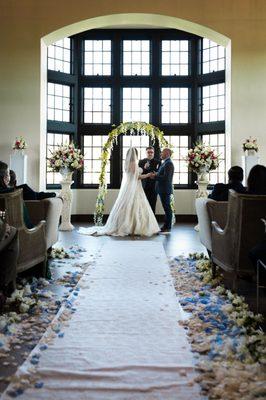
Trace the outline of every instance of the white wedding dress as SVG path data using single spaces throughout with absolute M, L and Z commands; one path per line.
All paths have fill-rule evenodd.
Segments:
M 118 196 L 112 209 L 106 224 L 101 227 L 96 226 L 91 228 L 80 228 L 79 233 L 89 235 L 98 235 L 125 236 L 130 235 L 151 236 L 157 234 L 160 230 L 159 226 L 144 192 L 141 181 L 139 177 L 142 173 L 142 169 L 138 167 L 138 160 L 136 148 L 132 147 L 128 150 L 125 162 L 125 169 L 120 190 Z

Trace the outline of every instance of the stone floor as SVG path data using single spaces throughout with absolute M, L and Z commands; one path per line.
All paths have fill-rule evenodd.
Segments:
M 162 243 L 166 253 L 170 258 L 181 254 L 186 255 L 192 252 L 205 252 L 205 249 L 199 241 L 198 234 L 194 229 L 194 224 L 188 223 L 177 223 L 174 227 L 170 235 L 158 235 L 154 240 Z M 78 234 L 76 230 L 69 232 L 60 232 L 58 245 L 65 247 L 69 247 L 76 244 L 87 249 L 90 256 L 95 254 L 104 243 L 111 238 L 103 237 L 97 238 Z M 17 366 L 21 364 L 34 345 L 34 342 L 29 343 L 25 342 L 20 348 L 14 349 L 10 352 L 10 365 L 4 366 L 0 361 L 0 378 L 8 377 L 16 371 Z M 238 285 L 239 293 L 244 295 L 252 310 L 256 311 L 256 288 L 255 283 L 248 281 L 241 280 Z M 266 316 L 266 301 L 265 292 L 262 291 L 260 312 Z M 54 286 L 53 290 L 56 299 L 62 297 L 62 288 Z M 225 283 L 227 287 L 231 288 L 231 280 L 230 276 L 225 276 Z M 7 384 L 3 378 L 0 382 L 0 393 L 3 391 Z M 65 274 L 65 267 L 58 269 L 58 276 Z M 82 226 L 89 226 L 89 224 L 83 223 L 75 224 L 75 228 Z M 149 262 L 149 254 L 142 255 L 148 264 Z M 39 339 L 44 332 L 40 330 Z M 121 237 L 114 240 L 124 240 Z M 140 238 L 135 238 L 135 240 L 144 240 Z M 34 341 L 38 340 L 38 336 Z
M 194 229 L 195 223 L 177 223 L 173 228 L 170 235 L 159 235 L 154 239 L 164 244 L 163 245 L 167 256 L 172 257 L 182 254 L 186 256 L 190 253 L 199 252 L 203 252 L 207 255 L 206 249 L 200 242 L 198 233 Z M 76 243 L 92 252 L 97 251 L 98 246 L 108 239 L 105 236 L 97 238 L 78 234 L 76 230 L 72 232 L 60 232 L 59 239 L 60 243 L 66 247 Z M 238 288 L 237 290 L 239 294 L 245 296 L 246 300 L 250 306 L 252 311 L 256 312 L 256 285 L 254 281 L 240 279 L 242 280 L 238 280 Z M 260 291 L 260 307 L 259 312 L 266 316 L 266 289 Z M 224 274 L 224 283 L 228 288 L 232 289 L 232 278 L 230 274 Z M 75 224 L 76 229 L 80 226 L 87 227 L 93 224 L 86 223 Z M 138 237 L 137 236 L 135 240 L 144 240 Z M 122 238 L 116 238 L 116 240 L 125 240 Z M 147 256 L 147 262 L 149 262 L 148 254 Z M 264 325 L 266 329 L 266 322 Z
M 163 244 L 166 254 L 170 257 L 175 256 L 181 254 L 187 255 L 192 252 L 205 252 L 205 248 L 199 241 L 198 233 L 193 229 L 195 224 L 187 223 L 179 223 L 174 226 L 170 235 L 158 235 L 155 239 Z M 106 237 L 99 237 L 97 238 L 78 234 L 76 230 L 70 232 L 60 232 L 59 238 L 59 242 L 64 246 L 69 246 L 72 244 L 77 243 L 81 246 L 87 248 L 91 251 L 97 250 L 99 242 L 103 243 L 106 239 Z M 79 226 L 86 227 L 90 226 L 93 224 L 85 223 L 80 223 L 78 224 L 74 224 L 76 228 L 81 227 Z M 135 240 L 143 240 L 142 238 L 136 236 Z M 114 238 L 117 240 L 125 240 L 122 238 Z M 154 237 L 150 240 L 154 241 Z M 144 240 L 149 240 L 149 239 L 145 238 Z

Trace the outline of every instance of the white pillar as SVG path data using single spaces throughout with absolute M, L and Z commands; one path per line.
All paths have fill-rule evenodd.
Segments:
M 72 174 L 64 179 L 63 177 L 60 183 L 61 185 L 61 190 L 59 196 L 63 198 L 63 205 L 61 217 L 61 223 L 59 227 L 60 232 L 61 231 L 71 231 L 75 228 L 74 227 L 71 223 L 71 211 L 72 197 L 72 193 L 71 186 L 73 182 L 72 178 Z
M 22 150 L 15 150 L 10 156 L 10 169 L 14 171 L 16 173 L 17 183 L 19 185 L 27 183 L 27 157 Z
M 197 187 L 198 185 L 198 190 L 196 192 L 196 198 L 198 198 L 202 197 L 207 198 L 208 196 L 207 185 L 208 187 L 209 182 L 208 180 L 204 181 L 198 181 L 200 180 L 196 181 Z
M 207 198 L 208 196 L 207 185 L 208 187 L 209 181 L 207 179 L 203 180 L 199 180 L 199 178 L 195 183 L 197 184 L 198 188 L 196 192 L 196 198 Z M 199 230 L 199 224 L 198 224 L 193 228 L 198 232 Z
M 253 166 L 259 164 L 259 161 L 260 159 L 258 155 L 244 155 L 246 156 L 242 156 L 242 167 L 244 171 L 244 180 L 245 184 L 247 184 L 247 180 L 249 173 Z

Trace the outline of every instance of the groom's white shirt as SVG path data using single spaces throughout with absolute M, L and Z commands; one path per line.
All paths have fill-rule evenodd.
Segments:
M 170 157 L 165 158 L 167 159 L 162 160 L 163 163 L 170 159 Z

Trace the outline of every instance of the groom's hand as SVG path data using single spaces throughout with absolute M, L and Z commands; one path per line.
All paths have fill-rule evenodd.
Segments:
M 155 178 L 157 174 L 155 172 L 151 172 L 151 174 L 150 178 L 153 179 Z

